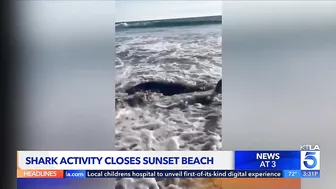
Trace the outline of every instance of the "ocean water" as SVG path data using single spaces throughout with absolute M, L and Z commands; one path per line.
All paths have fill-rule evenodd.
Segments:
M 183 83 L 190 85 L 207 85 L 214 88 L 216 84 L 222 77 L 222 68 L 221 25 L 212 20 L 208 22 L 197 20 L 190 23 L 182 20 L 177 27 L 171 21 L 166 24 L 157 22 L 151 25 L 144 23 L 133 23 L 133 28 L 126 23 L 119 23 L 116 34 L 116 82 L 115 87 L 116 93 L 115 142 L 116 150 L 150 150 L 154 151 L 167 150 L 221 150 L 221 100 L 221 94 L 217 95 L 211 103 L 205 104 L 198 103 L 197 99 L 201 99 L 211 94 L 212 90 L 208 91 L 183 94 L 171 96 L 166 96 L 156 93 L 140 93 L 129 96 L 124 92 L 127 88 L 146 81 L 165 81 Z M 186 184 L 185 180 L 175 179 L 165 179 L 161 180 L 151 179 L 123 179 L 118 181 L 117 188 L 179 188 Z

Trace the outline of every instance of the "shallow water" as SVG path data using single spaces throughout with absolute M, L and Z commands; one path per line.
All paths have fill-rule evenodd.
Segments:
M 180 82 L 192 85 L 210 85 L 214 87 L 221 77 L 222 70 L 221 51 L 221 25 L 208 25 L 204 26 L 134 29 L 116 32 L 116 50 L 117 54 L 116 67 L 116 107 L 115 130 L 116 150 L 216 150 L 221 149 L 221 95 L 217 95 L 211 102 L 199 104 L 199 99 L 204 99 L 212 93 L 212 91 L 199 92 L 169 96 L 153 93 L 139 93 L 129 97 L 124 91 L 129 87 L 145 81 L 161 81 Z M 116 187 L 133 188 L 154 188 L 171 185 L 170 188 L 181 186 L 185 182 L 178 179 L 164 179 L 160 181 L 151 179 L 121 179 Z

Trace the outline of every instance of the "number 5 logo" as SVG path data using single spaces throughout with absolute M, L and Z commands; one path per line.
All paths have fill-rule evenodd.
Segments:
M 315 156 L 316 152 L 306 152 L 304 160 L 306 161 L 303 162 L 305 167 L 309 169 L 312 169 L 316 167 L 317 163 L 318 160 L 317 160 Z M 312 163 L 309 163 L 310 162 Z

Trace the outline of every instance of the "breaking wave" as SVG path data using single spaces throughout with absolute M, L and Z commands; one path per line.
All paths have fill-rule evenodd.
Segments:
M 156 20 L 148 21 L 128 22 L 122 22 L 116 23 L 116 28 L 117 30 L 131 28 L 147 28 L 162 27 L 166 27 L 187 26 L 203 25 L 208 24 L 221 24 L 222 22 L 222 17 L 220 16 L 210 16 L 208 17 L 187 18 L 174 19 Z

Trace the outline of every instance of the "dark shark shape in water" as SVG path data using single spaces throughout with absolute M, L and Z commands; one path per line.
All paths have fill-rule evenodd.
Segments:
M 212 87 L 206 86 L 194 86 L 185 84 L 168 82 L 160 81 L 150 81 L 148 82 L 141 83 L 139 84 L 134 86 L 127 89 L 126 92 L 130 95 L 134 94 L 138 92 L 153 92 L 160 93 L 166 96 L 170 96 L 178 94 L 195 92 L 208 91 L 212 89 Z M 222 82 L 220 79 L 215 88 L 214 93 L 218 93 L 217 94 L 222 92 L 221 87 L 222 89 Z
M 199 103 L 204 105 L 211 104 L 215 96 L 222 93 L 222 82 L 223 81 L 219 80 L 216 85 L 215 90 L 213 86 L 194 86 L 185 84 L 177 83 L 172 83 L 161 81 L 155 81 L 145 82 L 134 86 L 127 89 L 126 92 L 130 96 L 120 99 L 116 99 L 116 105 L 123 107 L 125 103 L 132 107 L 137 106 L 142 106 L 147 104 L 151 99 L 149 93 L 152 92 L 160 93 L 166 96 L 170 96 L 178 94 L 197 92 L 205 92 L 205 94 L 196 94 L 192 96 L 185 99 L 181 102 L 167 106 L 168 109 L 175 108 L 183 108 L 191 104 Z M 207 91 L 211 93 L 206 92 Z

